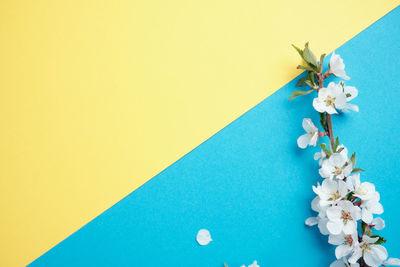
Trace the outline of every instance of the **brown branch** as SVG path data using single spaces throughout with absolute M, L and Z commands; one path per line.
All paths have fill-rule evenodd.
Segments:
M 328 134 L 330 141 L 332 147 L 334 147 L 335 139 L 334 141 L 334 136 L 333 132 L 332 123 L 331 115 L 327 113 L 326 114 L 326 118 L 328 129 Z
M 334 146 L 335 140 L 334 142 L 334 137 L 332 125 L 332 119 L 330 114 L 326 113 L 326 119 L 328 130 L 328 134 L 332 148 Z M 329 72 L 325 72 L 327 73 L 324 75 L 321 73 L 316 73 L 319 85 L 319 89 L 322 89 L 324 85 L 324 79 L 330 75 Z

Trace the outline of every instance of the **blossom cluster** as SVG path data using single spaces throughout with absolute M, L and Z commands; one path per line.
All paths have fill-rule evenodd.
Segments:
M 336 246 L 335 253 L 337 259 L 329 267 L 357 267 L 400 266 L 400 260 L 395 258 L 388 258 L 387 250 L 381 245 L 387 241 L 381 236 L 374 233 L 375 230 L 381 230 L 386 226 L 383 219 L 376 216 L 382 214 L 384 210 L 380 200 L 380 195 L 372 183 L 360 180 L 362 169 L 356 167 L 356 153 L 349 156 L 348 149 L 343 145 L 339 143 L 339 138 L 334 139 L 331 115 L 352 111 L 359 111 L 359 107 L 349 102 L 358 96 L 358 90 L 352 86 L 347 86 L 342 80 L 338 83 L 331 82 L 324 88 L 324 80 L 332 75 L 347 80 L 351 79 L 346 75 L 344 62 L 340 56 L 333 53 L 330 59 L 328 70 L 323 74 L 323 68 L 324 54 L 318 62 L 309 48 L 307 43 L 303 49 L 295 47 L 308 66 L 298 66 L 299 69 L 306 69 L 307 75 L 298 82 L 298 86 L 307 85 L 312 89 L 308 91 L 301 91 L 297 90 L 293 92 L 290 99 L 316 91 L 318 96 L 313 100 L 313 108 L 320 113 L 320 120 L 323 130 L 319 130 L 310 118 L 303 119 L 303 127 L 306 133 L 300 136 L 297 141 L 299 147 L 316 146 L 323 136 L 329 136 L 329 144 L 319 143 L 322 150 L 314 155 L 314 159 L 319 161 L 319 175 L 324 179 L 312 188 L 316 195 L 311 204 L 312 210 L 316 212 L 317 216 L 308 218 L 305 223 L 309 226 L 317 225 L 321 234 L 328 235 L 328 242 Z

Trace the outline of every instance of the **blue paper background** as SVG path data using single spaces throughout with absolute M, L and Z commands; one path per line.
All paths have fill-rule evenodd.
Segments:
M 310 95 L 288 102 L 289 95 L 295 88 L 295 79 L 138 189 L 34 262 L 29 266 L 222 266 L 225 261 L 232 267 L 250 263 L 256 259 L 261 266 L 328 266 L 334 259 L 334 248 L 327 244 L 327 237 L 320 235 L 316 227 L 310 229 L 304 225 L 304 220 L 311 215 L 310 202 L 314 196 L 310 186 L 321 180 L 318 174 L 318 164 L 312 159 L 317 147 L 303 150 L 297 149 L 296 138 L 303 133 L 301 122 L 304 117 L 309 117 L 318 123 L 318 113 L 314 111 L 311 104 L 314 96 Z M 360 112 L 333 117 L 334 132 L 351 152 L 357 151 L 358 166 L 367 170 L 361 178 L 375 183 L 385 209 L 383 216 L 388 227 L 380 233 L 388 239 L 386 246 L 390 255 L 400 257 L 399 199 L 400 189 L 399 165 L 400 115 L 400 8 L 398 8 L 335 51 L 345 59 L 347 73 L 352 79 L 347 83 L 359 88 L 359 96 L 352 102 L 360 106 Z M 208 246 L 200 247 L 195 240 L 196 232 L 202 228 L 210 229 L 213 240 Z

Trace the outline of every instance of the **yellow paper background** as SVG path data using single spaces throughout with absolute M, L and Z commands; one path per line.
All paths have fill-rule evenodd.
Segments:
M 308 40 L 315 52 L 330 52 L 398 5 L 395 0 L 279 1 L 215 1 L 159 0 L 137 1 L 74 0 L 66 1 L 31 1 L 1 0 L 0 5 L 0 197 L 1 202 L 0 239 L 0 266 L 24 266 L 35 259 L 212 135 L 296 76 L 299 72 L 295 68 L 299 58 L 290 43 L 302 44 Z

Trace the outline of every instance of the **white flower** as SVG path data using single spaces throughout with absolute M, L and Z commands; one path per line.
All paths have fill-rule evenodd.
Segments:
M 358 267 L 361 266 L 357 263 L 353 264 L 348 263 L 348 260 L 346 258 L 342 258 L 342 259 L 337 260 L 330 265 L 330 267 Z
M 197 242 L 201 245 L 203 246 L 207 245 L 212 241 L 211 236 L 208 230 L 204 229 L 200 229 L 196 237 Z
M 353 205 L 353 203 L 347 200 L 343 200 L 338 203 L 337 206 L 334 206 L 327 209 L 326 214 L 329 220 L 327 224 L 327 228 L 331 234 L 337 235 L 342 232 L 348 235 L 357 232 L 357 222 L 361 217 L 360 211 L 359 207 Z
M 340 55 L 336 55 L 334 51 L 330 59 L 329 68 L 330 66 L 329 72 L 338 77 L 348 80 L 351 78 L 347 76 L 344 69 L 345 69 L 345 63 L 344 65 L 342 58 L 341 59 Z
M 333 245 L 337 245 L 336 249 L 335 250 L 335 255 L 337 259 L 340 259 L 349 255 L 358 244 L 358 237 L 357 233 L 355 233 L 348 235 L 342 233 L 338 235 L 329 235 L 329 239 L 328 242 Z
M 358 106 L 353 104 L 347 103 L 356 97 L 358 96 L 358 89 L 357 91 L 356 87 L 350 86 L 346 86 L 343 81 L 338 84 L 341 86 L 344 93 L 346 97 L 346 102 L 345 106 L 340 110 L 347 113 L 348 112 L 351 110 L 358 112 L 359 110 Z
M 371 267 L 378 267 L 383 264 L 384 260 L 388 257 L 388 253 L 384 247 L 380 245 L 376 245 L 375 242 L 380 238 L 378 237 L 372 238 L 366 235 L 364 235 L 362 239 L 364 240 L 354 249 L 354 251 L 353 255 L 349 258 L 349 262 L 351 263 L 355 263 L 357 262 L 359 258 L 363 257 L 366 264 L 370 266 Z
M 297 143 L 299 147 L 303 149 L 307 147 L 308 145 L 311 146 L 316 146 L 316 144 L 318 140 L 318 129 L 309 118 L 304 118 L 302 124 L 302 125 L 304 129 L 307 133 L 303 135 L 302 135 L 297 139 Z
M 342 153 L 333 153 L 328 159 L 324 160 L 320 169 L 319 170 L 321 177 L 326 178 L 332 179 L 334 178 L 339 179 L 341 180 L 350 175 L 353 169 L 352 163 L 346 161 L 348 160 L 347 156 Z
M 317 187 L 313 186 L 313 191 L 318 195 L 320 199 L 319 204 L 322 207 L 335 204 L 341 200 L 347 195 L 348 191 L 348 189 L 346 183 L 340 180 L 333 180 L 325 179 L 322 183 L 322 185 L 319 185 L 319 182 Z
M 248 267 L 260 267 L 257 263 L 257 261 L 255 261 L 250 265 Z M 240 266 L 243 267 L 247 267 L 245 265 Z
M 377 230 L 381 230 L 385 228 L 385 222 L 382 218 L 378 217 L 372 220 L 371 225 Z
M 384 211 L 383 207 L 381 203 L 379 203 L 379 194 L 377 191 L 375 194 L 375 197 L 367 201 L 362 201 L 361 208 L 362 208 L 361 213 L 362 219 L 365 223 L 369 224 L 372 222 L 373 218 L 373 214 L 382 214 Z
M 314 155 L 314 160 L 319 160 L 319 166 L 322 166 L 323 160 L 327 158 L 327 156 L 326 154 L 322 149 L 321 152 L 316 152 Z M 347 148 L 342 145 L 339 145 L 337 149 L 338 150 L 340 150 L 339 154 L 343 155 L 343 157 L 347 158 L 348 152 Z
M 321 113 L 326 112 L 330 114 L 335 114 L 337 113 L 336 109 L 344 109 L 346 106 L 347 99 L 342 87 L 334 82 L 330 82 L 327 88 L 321 88 L 318 93 L 318 97 L 313 99 L 313 105 L 316 110 Z
M 347 184 L 351 187 L 352 187 L 351 190 L 354 191 L 354 195 L 364 201 L 370 200 L 377 197 L 377 192 L 375 191 L 375 187 L 373 183 L 365 182 L 361 183 L 360 180 L 360 175 L 361 174 L 357 173 L 349 177 Z
M 390 258 L 384 262 L 383 265 L 386 266 L 400 266 L 400 259 L 396 258 Z

